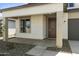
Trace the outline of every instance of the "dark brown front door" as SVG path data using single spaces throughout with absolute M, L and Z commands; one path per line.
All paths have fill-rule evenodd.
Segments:
M 48 18 L 48 38 L 56 38 L 56 18 Z

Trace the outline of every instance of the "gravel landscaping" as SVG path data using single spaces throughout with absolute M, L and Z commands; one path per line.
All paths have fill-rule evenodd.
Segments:
M 1 41 L 0 42 L 0 56 L 32 56 L 24 53 L 27 52 L 35 46 L 35 45 L 26 44 L 18 43 L 14 43 L 8 42 L 9 45 L 6 44 L 8 43 Z M 10 45 L 10 43 L 13 47 L 8 46 Z

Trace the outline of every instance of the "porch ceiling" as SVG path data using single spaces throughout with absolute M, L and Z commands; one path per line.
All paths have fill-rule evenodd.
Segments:
M 56 13 L 53 13 L 49 14 L 45 14 L 45 16 L 50 17 L 56 17 Z
M 9 19 L 13 19 L 24 18 L 30 18 L 30 16 L 18 16 L 14 17 L 5 17 Z

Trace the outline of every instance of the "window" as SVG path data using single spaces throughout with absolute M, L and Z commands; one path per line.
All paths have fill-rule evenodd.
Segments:
M 31 23 L 30 19 L 21 19 L 20 23 L 21 23 L 20 27 L 21 25 L 21 29 L 20 29 L 22 33 L 30 33 L 31 31 Z
M 70 3 L 69 2 L 68 7 L 74 7 L 74 3 Z
M 14 20 L 9 20 L 8 23 L 8 28 L 13 29 L 17 28 L 16 27 L 15 22 Z

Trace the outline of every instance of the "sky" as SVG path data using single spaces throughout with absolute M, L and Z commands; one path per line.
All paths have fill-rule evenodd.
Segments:
M 3 9 L 13 7 L 23 5 L 26 3 L 0 3 L 0 9 Z
M 0 9 L 3 9 L 13 7 L 23 5 L 26 3 L 0 3 Z M 2 14 L 0 12 L 0 17 L 2 17 Z

